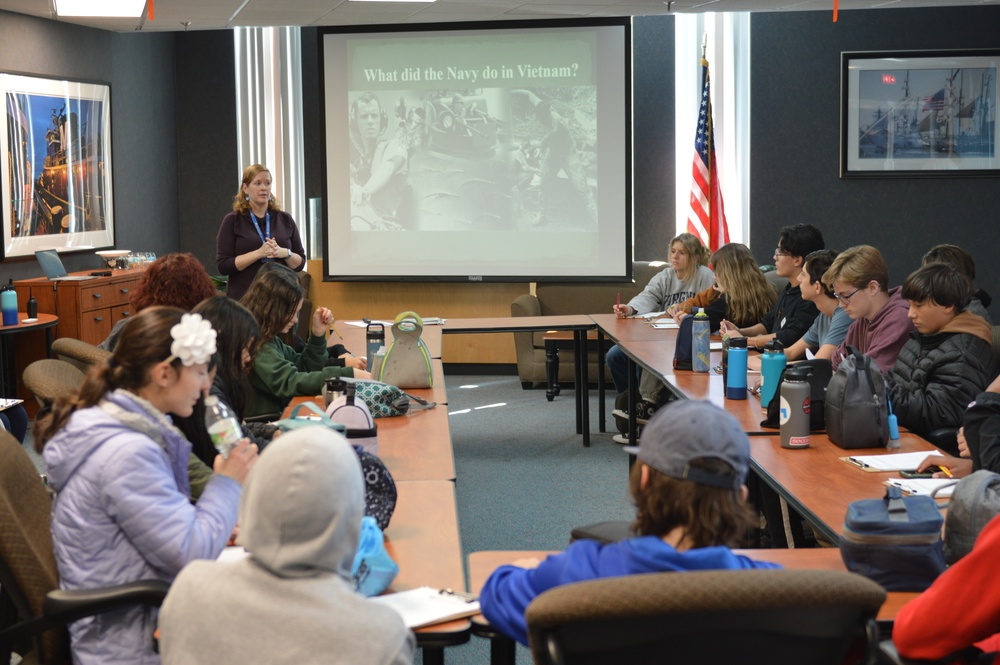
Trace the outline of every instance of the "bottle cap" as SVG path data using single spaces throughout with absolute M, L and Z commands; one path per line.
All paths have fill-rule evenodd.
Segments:
M 729 338 L 729 346 L 732 348 L 747 348 L 748 344 L 747 339 L 748 338 L 742 337 Z

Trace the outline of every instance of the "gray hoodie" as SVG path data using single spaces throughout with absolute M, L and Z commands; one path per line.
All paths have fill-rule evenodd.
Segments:
M 245 484 L 240 506 L 240 538 L 250 556 L 232 563 L 201 561 L 186 566 L 173 584 L 160 613 L 160 648 L 164 664 L 243 662 L 345 663 L 413 663 L 414 637 L 392 610 L 373 604 L 354 591 L 350 571 L 358 541 L 365 494 L 357 456 L 340 434 L 318 427 L 288 432 L 266 448 Z

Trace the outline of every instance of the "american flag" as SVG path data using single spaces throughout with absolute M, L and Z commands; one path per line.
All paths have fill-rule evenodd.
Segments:
M 924 105 L 921 111 L 932 110 L 940 110 L 944 109 L 944 97 L 945 91 L 941 88 L 935 95 L 926 97 L 923 98 Z
M 698 236 L 713 252 L 723 245 L 729 242 L 729 233 L 725 217 L 722 193 L 716 165 L 709 81 L 709 63 L 703 56 L 701 61 L 702 73 L 702 92 L 695 144 L 692 172 L 693 179 L 690 200 L 691 209 L 689 213 L 687 226 L 688 232 Z

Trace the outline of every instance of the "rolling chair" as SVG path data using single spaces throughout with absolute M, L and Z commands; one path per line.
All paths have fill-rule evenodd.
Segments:
M 33 393 L 41 408 L 35 419 L 45 414 L 59 397 L 70 395 L 78 389 L 84 380 L 84 373 L 73 364 L 65 361 L 52 359 L 42 359 L 30 363 L 25 369 L 22 377 L 25 387 Z
M 747 662 L 755 653 L 771 664 L 833 665 L 843 663 L 849 652 L 858 658 L 848 662 L 875 663 L 878 655 L 878 632 L 874 618 L 887 595 L 883 588 L 864 577 L 846 572 L 822 570 L 732 570 L 634 575 L 582 582 L 554 588 L 538 596 L 526 610 L 530 646 L 536 665 L 577 665 L 605 663 L 688 663 Z
M 58 575 L 50 532 L 50 516 L 52 500 L 39 473 L 19 442 L 6 432 L 0 432 L 0 662 L 10 663 L 12 651 L 20 654 L 24 665 L 70 663 L 69 638 L 66 625 L 81 618 L 136 605 L 159 606 L 169 587 L 168 583 L 157 580 L 141 581 L 107 588 L 67 591 L 58 590 Z
M 62 360 L 76 365 L 81 371 L 86 372 L 90 366 L 110 357 L 111 353 L 95 345 L 76 339 L 68 337 L 62 337 L 52 342 L 52 352 Z

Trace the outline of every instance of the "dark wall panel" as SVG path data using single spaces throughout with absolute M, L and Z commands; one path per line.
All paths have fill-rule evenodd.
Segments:
M 176 139 L 174 130 L 173 41 L 169 34 L 119 34 L 0 11 L 0 71 L 105 83 L 111 86 L 112 161 L 117 247 L 160 254 L 178 249 L 176 230 L 163 222 L 177 217 L 175 165 L 176 161 Z M 3 260 L 1 277 L 18 279 L 39 276 L 41 272 L 33 256 Z M 98 260 L 90 251 L 64 255 L 64 262 L 70 271 L 96 267 Z
M 994 260 L 1000 247 L 1000 236 L 995 231 L 1000 213 L 1000 178 L 973 178 L 839 179 L 840 105 L 840 52 L 849 51 L 948 49 L 1000 46 L 1000 7 L 957 7 L 921 10 L 873 10 L 840 12 L 838 23 L 832 23 L 829 12 L 756 13 L 752 18 L 751 244 L 759 261 L 768 263 L 781 226 L 802 222 L 814 223 L 823 230 L 829 248 L 843 249 L 856 244 L 871 244 L 881 249 L 889 265 L 891 283 L 898 284 L 919 265 L 921 255 L 934 244 L 948 242 L 966 247 L 977 260 L 978 281 L 993 294 L 1000 293 L 1000 264 Z

